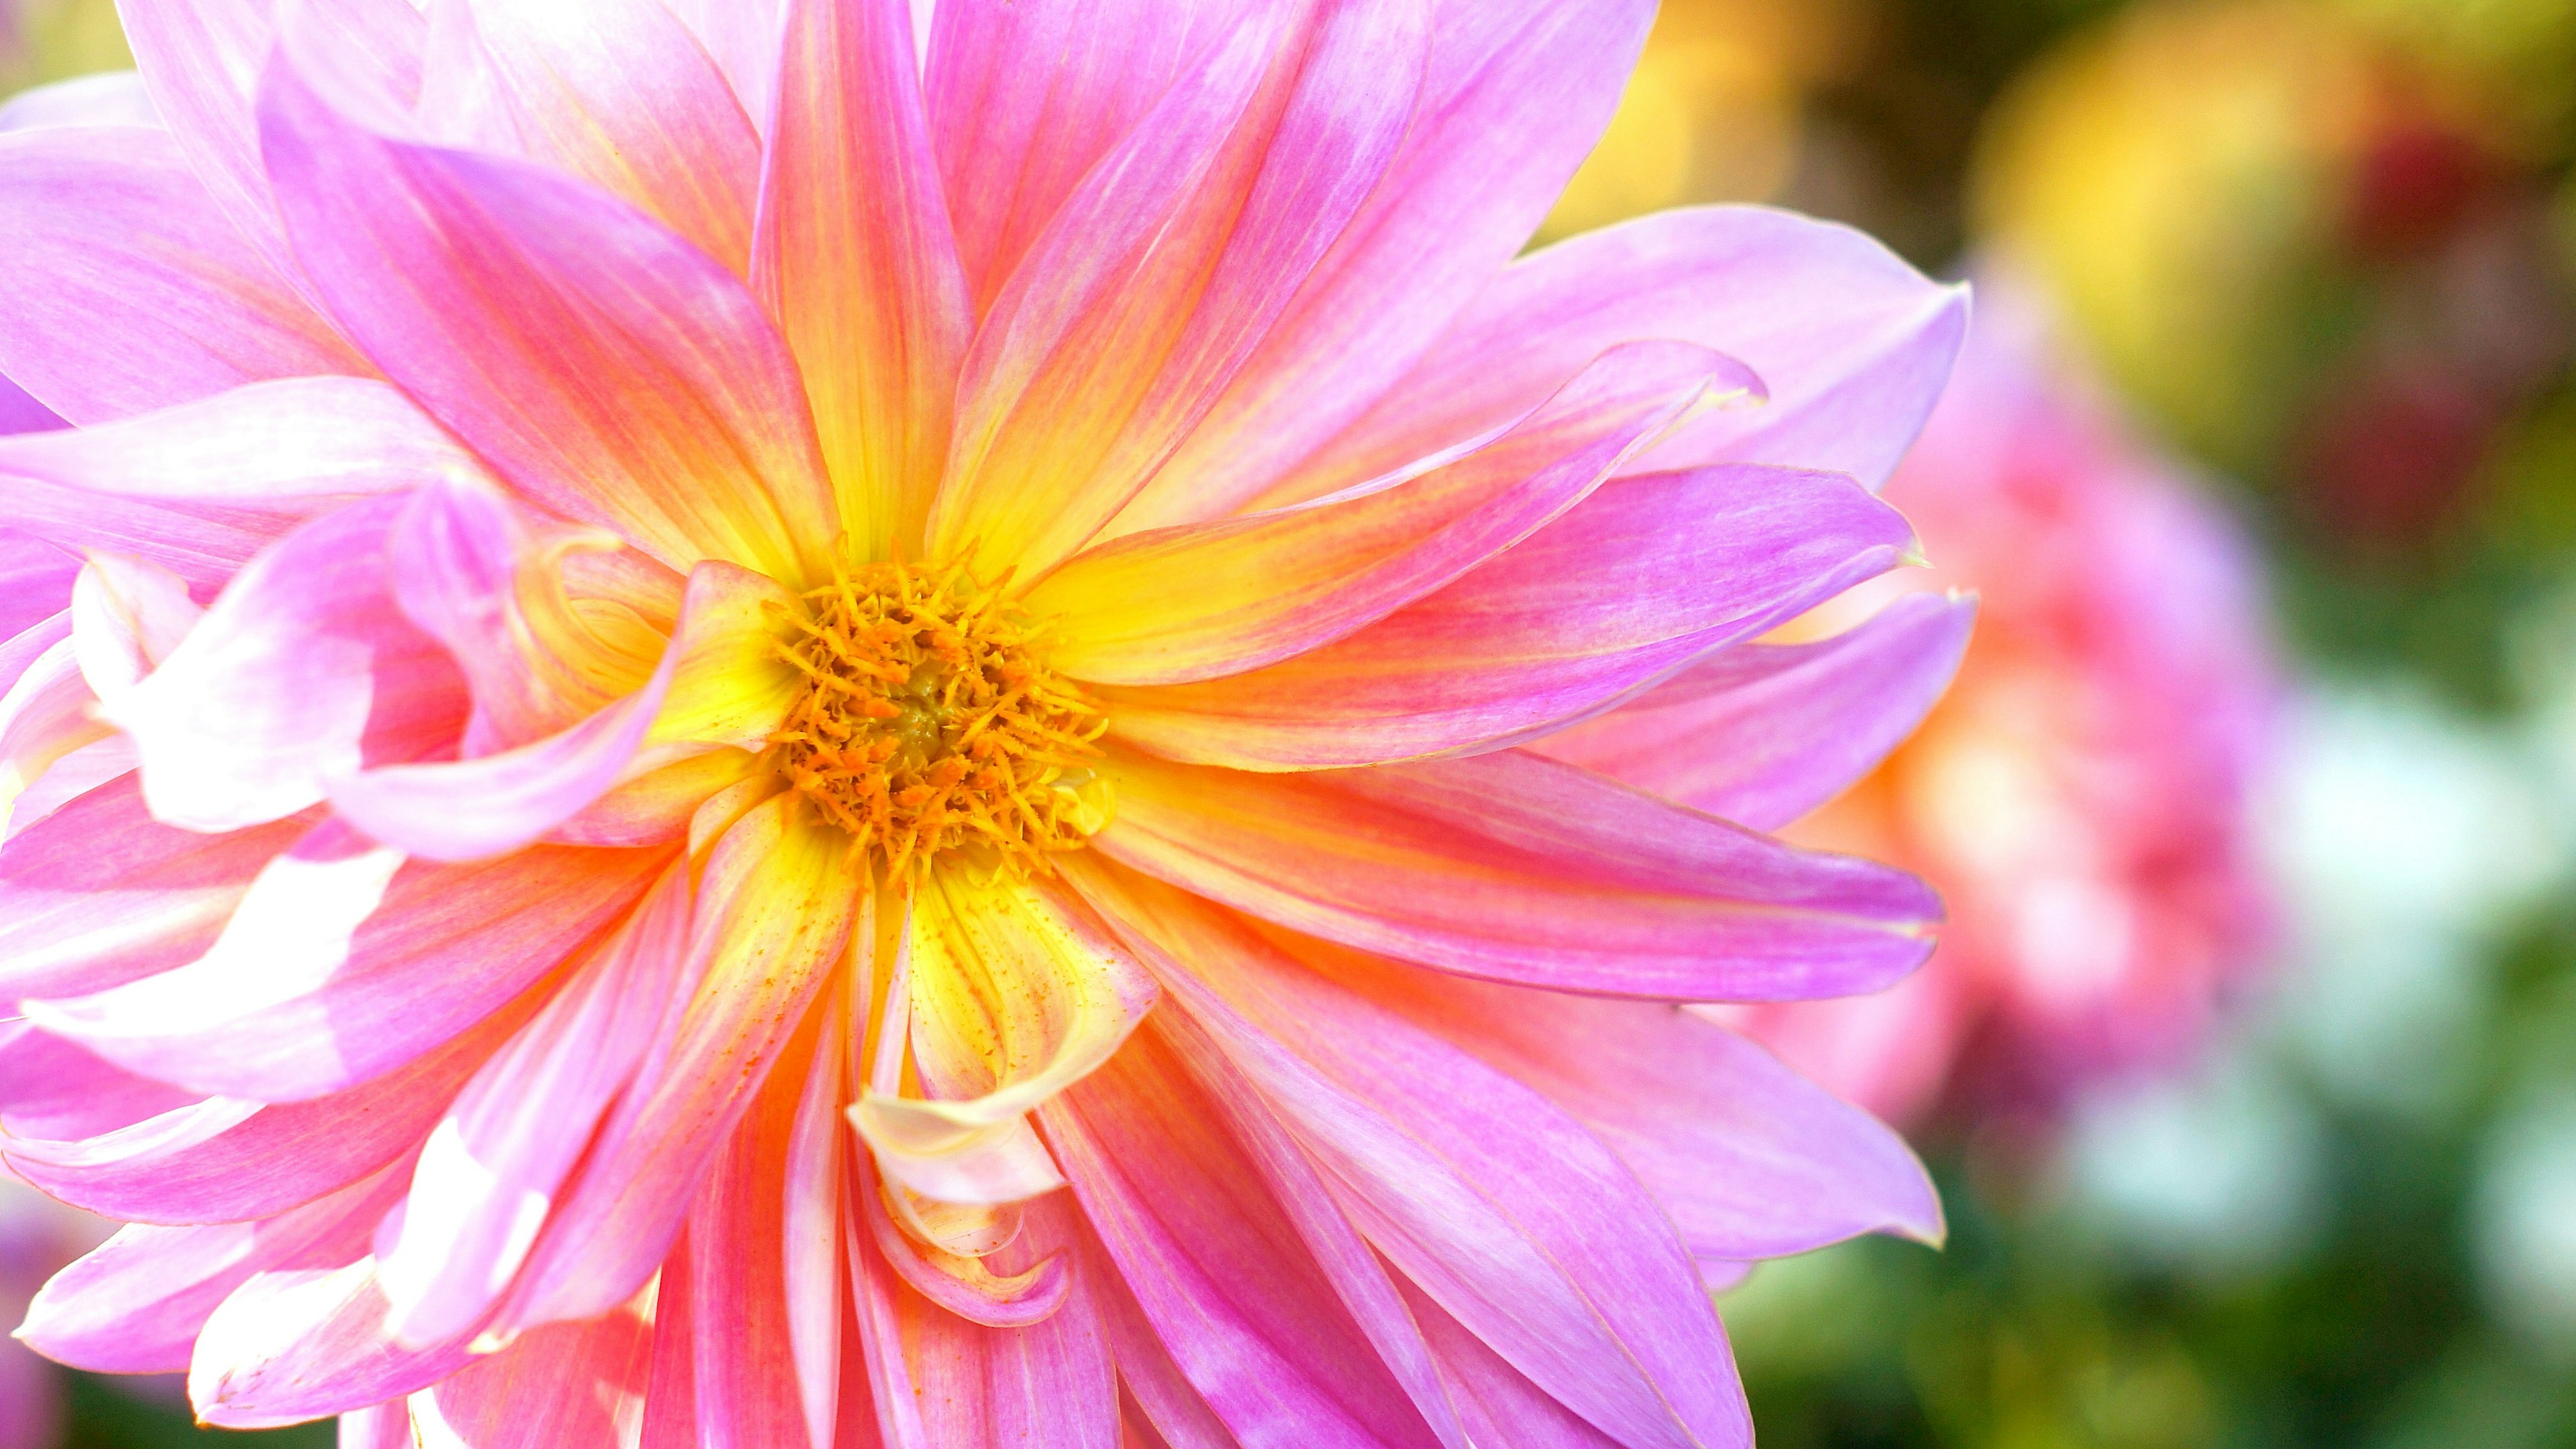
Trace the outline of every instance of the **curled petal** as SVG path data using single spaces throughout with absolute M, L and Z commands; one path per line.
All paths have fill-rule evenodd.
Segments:
M 475 1357 L 468 1342 L 452 1341 L 424 1349 L 405 1348 L 390 1333 L 387 1304 L 372 1256 L 359 1256 L 355 1261 L 326 1268 L 264 1271 L 251 1277 L 217 1308 L 198 1339 L 189 1374 L 189 1397 L 201 1422 L 236 1429 L 279 1427 L 378 1404 L 430 1386 L 467 1367 Z
M 1536 742 L 1534 752 L 1582 766 L 1755 829 L 1777 829 L 1815 809 L 1864 776 L 1912 732 L 1942 695 L 1963 657 L 1976 611 L 1975 599 L 1913 594 L 1890 605 L 1865 623 L 1829 640 L 1793 645 L 1748 644 L 1714 654 L 1617 710 Z
M 1873 991 L 1909 973 L 1929 952 L 1938 899 L 1914 877 L 1852 858 L 1800 851 L 1559 763 L 1509 751 L 1451 761 L 1302 775 L 1258 775 L 1115 757 L 1119 815 L 1093 842 L 1101 853 L 1201 895 L 1310 934 L 1466 975 L 1572 991 L 1673 1000 L 1795 999 Z
M 132 737 L 143 761 L 143 784 L 157 817 L 192 829 L 225 830 L 282 818 L 324 799 L 327 781 L 381 760 L 414 758 L 454 739 L 463 721 L 464 689 L 448 653 L 403 617 L 387 589 L 387 538 L 403 500 L 375 499 L 352 505 L 295 532 L 244 569 L 161 668 L 102 706 L 105 717 Z
M 1050 1256 L 1022 1274 L 996 1274 L 983 1258 L 961 1256 L 915 1240 L 897 1224 L 879 1194 L 873 1168 L 862 1164 L 863 1188 L 855 1209 L 865 1215 L 876 1250 L 911 1289 L 939 1307 L 975 1323 L 996 1328 L 1024 1328 L 1048 1319 L 1063 1306 L 1072 1284 L 1072 1264 L 1065 1255 Z
M 106 736 L 109 730 L 92 716 L 95 697 L 81 670 L 75 638 L 60 637 L 30 662 L 0 701 L 0 820 L 6 820 L 22 794 L 67 755 Z M 38 626 L 38 630 L 60 634 L 62 624 Z
M 73 642 L 82 677 L 101 700 L 123 694 L 171 655 L 205 613 L 190 595 L 185 579 L 147 562 L 112 554 L 94 553 L 76 580 L 72 595 Z
M 1190 684 L 1101 691 L 1118 737 L 1167 757 L 1252 770 L 1336 768 L 1418 759 L 1514 745 L 1615 705 L 1702 654 L 1761 633 L 1898 564 L 1913 535 L 1902 517 L 1844 477 L 1738 466 L 1616 479 L 1536 534 L 1457 582 L 1337 642 L 1253 672 Z
M 1171 683 L 1239 673 L 1341 638 L 1467 573 L 1563 513 L 1691 408 L 1713 386 L 1758 391 L 1759 383 L 1718 355 L 1685 345 L 1650 342 L 1617 347 L 1586 367 L 1537 408 L 1493 434 L 1404 471 L 1303 506 L 1126 536 L 1084 553 L 1031 591 L 1030 606 L 1058 619 L 1055 664 L 1080 678 L 1110 684 Z
M 1151 980 L 1083 908 L 1034 882 L 977 881 L 969 870 L 935 870 L 914 898 L 910 983 L 910 1045 L 926 1096 L 916 1098 L 871 1091 L 849 1110 L 852 1121 L 892 1180 L 935 1200 L 970 1204 L 1008 1202 L 1049 1190 L 1062 1182 L 1028 1128 L 1025 1114 L 1107 1060 L 1156 999 Z

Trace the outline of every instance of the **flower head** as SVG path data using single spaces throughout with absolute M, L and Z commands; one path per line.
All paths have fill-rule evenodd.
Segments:
M 77 428 L 0 443 L 0 507 L 79 570 L 30 589 L 8 761 L 28 781 L 0 865 L 0 991 L 36 1028 L 0 1047 L 0 1155 L 51 1193 L 135 1223 L 45 1290 L 28 1340 L 84 1367 L 187 1371 L 203 1418 L 245 1427 L 341 1414 L 346 1443 L 808 1445 L 1502 1443 L 1524 1423 L 1574 1441 L 1677 1447 L 1747 1442 L 1745 1411 L 1701 1272 L 1866 1231 L 1938 1232 L 1930 1189 L 1894 1136 L 1672 1001 L 1806 997 L 1880 987 L 1926 955 L 1938 903 L 1903 873 L 1793 847 L 1520 748 L 1748 641 L 1907 556 L 1911 530 L 1872 494 L 1932 405 L 1962 330 L 1963 303 L 1856 235 L 1762 210 L 1678 213 L 1513 259 L 1611 109 L 1650 4 L 945 0 L 920 32 L 905 0 L 733 4 L 139 0 L 126 13 L 160 126 L 61 124 L 0 137 L 0 231 L 42 285 L 0 298 L 0 370 Z M 1886 713 L 1873 686 L 1748 683 L 1745 706 Z M 40 789 L 80 750 L 136 762 L 67 798 Z

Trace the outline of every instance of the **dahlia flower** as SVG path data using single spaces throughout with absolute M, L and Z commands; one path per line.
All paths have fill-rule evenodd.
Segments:
M 1725 1016 L 1837 1091 L 1899 1121 L 1918 1122 L 1946 1094 L 1961 1110 L 2053 1113 L 2071 1088 L 2115 1073 L 2172 1066 L 2204 1037 L 2227 993 L 2263 961 L 2271 912 L 2250 820 L 2278 689 L 2252 551 L 2236 525 L 2182 470 L 2134 437 L 2055 345 L 2029 293 L 1989 284 L 1954 382 L 1886 493 L 1914 521 L 1937 568 L 1895 574 L 1828 607 L 1828 616 L 1900 592 L 1882 618 L 1936 609 L 1920 592 L 1959 585 L 1981 592 L 1982 617 L 1955 684 L 1920 730 L 1856 789 L 1788 830 L 1794 840 L 1876 853 L 1914 867 L 1942 889 L 1952 910 L 1940 955 L 1929 969 L 1883 993 L 1856 1000 L 1726 1008 Z M 1751 800 L 1712 766 L 1747 726 L 1739 711 L 1681 700 L 1688 675 L 1617 716 L 1569 731 L 1542 747 L 1755 826 L 1781 826 L 1814 801 Z
M 6 744 L 25 819 L 0 855 L 0 992 L 24 1017 L 0 1050 L 0 1157 L 51 1194 L 135 1224 L 47 1286 L 22 1334 L 49 1355 L 100 1371 L 186 1370 L 203 1420 L 250 1427 L 339 1415 L 345 1445 L 1736 1445 L 1751 1431 L 1703 1273 L 1873 1230 L 1936 1236 L 1936 1202 L 1896 1136 L 1676 1001 L 1800 998 L 1881 988 L 1926 956 L 1938 903 L 1908 874 L 1782 843 L 1520 748 L 1713 658 L 1741 662 L 1741 699 L 1800 735 L 1869 729 L 1947 660 L 1868 631 L 1782 660 L 1749 640 L 1910 556 L 1910 528 L 1872 493 L 1930 410 L 1962 331 L 1965 304 L 1856 235 L 1763 210 L 1667 215 L 1514 260 L 1610 111 L 1651 15 L 1647 0 L 967 0 L 672 4 L 651 0 L 129 0 L 126 21 L 160 127 L 59 124 L 0 137 L 1 371 L 75 428 L 0 442 L 0 508 L 79 570 L 27 580 Z M 1831 790 L 1840 754 L 1747 756 L 1775 791 Z M 47 761 L 106 747 L 136 766 L 55 802 Z

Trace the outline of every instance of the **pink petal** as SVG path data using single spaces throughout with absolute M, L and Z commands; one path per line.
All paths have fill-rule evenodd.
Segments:
M 1595 1428 L 1537 1386 L 1410 1281 L 1398 1283 L 1457 1403 L 1460 1416 L 1480 1449 L 1620 1449 L 1620 1441 Z
M 1713 655 L 1610 714 L 1549 736 L 1532 747 L 1536 752 L 1590 769 L 1758 830 L 1779 828 L 1815 809 L 1865 775 L 1914 730 L 1946 688 L 1964 654 L 1977 608 L 1973 599 L 1913 594 L 1840 636 L 1807 645 L 1744 645 Z
M 197 1104 L 199 1095 L 123 1071 L 70 1042 L 37 1030 L 23 1018 L 0 1024 L 0 1129 L 15 1137 L 66 1142 L 102 1135 Z
M 123 694 L 169 657 L 206 612 L 193 599 L 184 579 L 146 562 L 111 553 L 93 552 L 76 580 L 72 600 L 73 646 L 87 687 L 102 700 Z
M 65 756 L 106 736 L 107 727 L 97 722 L 91 711 L 96 699 L 80 667 L 77 641 L 64 637 L 36 657 L 0 699 L 0 818 L 4 820 L 20 795 Z
M 792 799 L 778 796 L 750 811 L 719 840 L 705 863 L 682 980 L 696 983 L 691 995 L 673 1000 L 652 1053 L 601 1129 L 581 1180 L 547 1223 L 505 1320 L 527 1325 L 604 1313 L 636 1292 L 675 1240 L 691 1199 L 843 949 L 854 922 L 856 886 L 842 841 L 792 819 Z
M 1098 1302 L 1098 1318 L 1116 1363 L 1122 1392 L 1121 1449 L 1157 1446 L 1161 1449 L 1242 1449 L 1238 1441 L 1189 1382 L 1135 1300 L 1104 1250 L 1093 1240 L 1082 1264 L 1084 1280 Z
M 1197 1031 L 1164 1034 L 1185 1061 L 1214 1053 L 1240 1071 L 1317 1162 L 1345 1212 L 1381 1254 L 1515 1367 L 1622 1444 L 1670 1449 L 1749 1443 L 1750 1425 L 1723 1334 L 1688 1252 L 1643 1186 L 1607 1147 L 1538 1094 L 1328 981 L 1241 921 L 1173 891 L 1087 869 L 1080 878 L 1150 959 Z
M 9 1168 L 55 1197 L 110 1217 L 171 1225 L 236 1222 L 274 1215 L 344 1187 L 414 1150 L 464 1081 L 534 1009 L 535 1001 L 523 997 L 444 1045 L 361 1088 L 314 1101 L 273 1107 L 218 1097 L 91 1138 L 61 1142 L 6 1138 L 0 1146 Z
M 91 996 L 24 1002 L 29 1018 L 120 1066 L 195 1090 L 268 1102 L 302 1101 L 342 1092 L 410 1062 L 518 996 L 634 905 L 661 870 L 666 853 L 543 849 L 473 866 L 405 865 L 400 851 L 370 845 L 339 823 L 329 822 L 265 867 L 208 953 L 189 965 Z
M 1913 536 L 1904 519 L 1846 478 L 1747 466 L 1617 479 L 1518 545 L 1450 585 L 1335 643 L 1249 673 L 1191 684 L 1101 691 L 1117 737 L 1170 758 L 1256 770 L 1331 768 L 1417 759 L 1519 743 L 1611 706 L 1711 650 L 1757 635 L 1896 565 Z
M 1213 413 L 1119 526 L 1122 530 L 1223 516 L 1248 503 L 1379 399 L 1528 240 L 1608 123 L 1655 14 L 1650 0 L 1571 4 L 1558 0 L 1434 0 L 1430 57 L 1415 123 L 1365 205 Z M 1674 335 L 1666 328 L 1640 328 L 1557 363 L 1550 388 L 1616 341 Z M 1335 487 L 1357 482 L 1371 474 L 1345 476 Z M 1536 404 L 1543 388 L 1511 416 Z
M 238 234 L 247 238 L 281 270 L 293 270 L 263 162 L 252 97 L 275 40 L 275 0 L 123 0 L 118 15 L 156 109 L 180 140 L 190 165 Z M 395 92 L 419 85 L 418 65 L 428 35 L 419 8 L 394 0 L 304 0 L 294 8 L 308 26 L 326 29 L 348 40 L 345 50 L 383 72 Z
M 0 436 L 56 430 L 69 426 L 68 422 L 4 376 L 0 376 Z
M 631 205 L 524 162 L 408 142 L 375 133 L 337 113 L 283 59 L 267 77 L 262 121 L 266 155 L 299 256 L 340 324 L 406 389 L 526 496 L 575 519 L 602 524 L 677 569 L 716 556 L 789 580 L 821 572 L 838 527 L 792 359 L 742 284 L 716 262 Z
M 777 1064 L 708 1173 L 689 1212 L 691 1301 L 723 1308 L 722 1330 L 696 1334 L 692 1377 L 701 1449 L 807 1449 L 809 1423 L 789 1320 L 785 1215 L 793 1128 L 814 1059 L 819 1023 L 811 1023 Z
M 476 1359 L 467 1342 L 453 1341 L 423 1349 L 404 1348 L 391 1336 L 373 1259 L 361 1255 L 347 1265 L 261 1272 L 248 1280 L 216 1309 L 198 1340 L 189 1375 L 190 1398 L 202 1423 L 237 1429 L 278 1427 L 364 1407 L 429 1387 L 465 1368 Z
M 841 1108 L 848 1094 L 852 1049 L 850 1020 L 861 973 L 854 969 L 841 972 L 836 990 L 821 1007 L 811 1063 L 802 1076 L 785 1146 L 779 1242 L 787 1344 L 809 1444 L 835 1449 L 838 1425 L 847 1409 L 840 1399 L 854 1355 L 845 1330 L 850 1314 L 843 1250 L 852 1211 Z
M 1189 1076 L 1159 1025 L 1045 1114 L 1046 1127 L 1088 1219 L 1155 1332 L 1209 1408 L 1240 1437 L 1317 1446 L 1435 1446 L 1441 1443 L 1300 1241 L 1299 1227 L 1274 1200 L 1257 1159 L 1227 1130 L 1229 1116 Z M 1392 1296 L 1380 1268 L 1378 1292 Z
M 162 123 L 138 72 L 129 70 L 103 72 L 50 83 L 16 93 L 0 106 L 0 132 L 71 126 L 113 126 L 160 128 Z
M 797 354 L 843 518 L 862 557 L 915 556 L 948 446 L 957 375 L 974 324 L 932 155 L 907 0 L 785 0 L 786 44 L 778 81 L 782 91 L 766 161 L 753 283 Z
M 972 542 L 987 560 L 1035 576 L 1076 551 L 1162 467 L 1235 377 L 1383 175 L 1407 132 L 1428 44 L 1428 0 L 1343 0 L 1253 12 L 1207 51 L 1077 187 L 997 297 L 964 365 L 955 444 L 927 532 L 930 557 L 955 557 Z
M 1678 1007 L 1565 996 L 1449 979 L 1311 943 L 1299 958 L 1343 986 L 1541 1091 L 1619 1153 L 1675 1220 L 1692 1252 L 1701 1258 L 1758 1259 L 1804 1252 L 1866 1232 L 1894 1232 L 1937 1244 L 1943 1234 L 1940 1204 L 1924 1171 L 1897 1133 L 1788 1069 L 1768 1052 L 1717 1023 Z
M 81 570 L 80 558 L 32 534 L 8 527 L 0 527 L 0 639 L 13 639 L 68 607 L 73 582 Z M 24 667 L 22 662 L 0 664 L 0 688 Z
M 0 248 L 24 274 L 44 281 L 0 291 L 0 372 L 74 423 L 96 423 L 199 400 L 251 381 L 325 374 L 361 374 L 370 370 L 252 246 L 245 244 L 187 165 L 170 133 L 131 127 L 69 127 L 0 134 Z
M 380 1277 L 392 1307 L 394 1332 L 408 1343 L 434 1342 L 470 1330 L 507 1288 L 603 1113 L 631 1079 L 665 1014 L 683 961 L 690 899 L 687 872 L 676 866 L 662 876 L 645 900 L 520 1033 L 483 1065 L 429 1135 L 412 1181 L 402 1227 L 383 1257 Z
M 399 1400 L 390 1403 L 342 1413 L 336 1425 L 336 1449 L 418 1449 L 407 1401 Z
M 1222 903 L 1314 935 L 1466 975 L 1581 992 L 1678 1000 L 1796 999 L 1876 990 L 1909 972 L 1928 954 L 1939 902 L 1913 877 L 1856 859 L 1800 851 L 1553 761 L 1506 752 L 1428 764 L 1293 776 L 1256 775 L 1117 757 L 1118 817 L 1094 842 L 1104 855 Z
M 1087 1273 L 1078 1275 L 1062 1310 L 1027 1328 L 991 1328 L 952 1315 L 912 1293 L 869 1247 L 854 1243 L 852 1270 L 859 1311 L 860 1347 L 877 1410 L 879 1434 L 890 1449 L 1010 1449 L 1040 1443 L 1065 1449 L 1118 1449 L 1118 1386 Z M 1079 1222 L 1069 1202 L 1054 1197 L 1031 1204 L 1022 1239 L 998 1255 L 1001 1271 L 1017 1273 L 1048 1257 L 1068 1254 L 1078 1245 Z
M 1239 10 L 1216 6 L 1175 6 L 1164 0 L 957 0 L 936 6 L 928 40 L 926 90 L 948 206 L 954 216 L 956 243 L 980 317 L 1093 166 L 1123 140 Z
M 294 820 L 217 836 L 159 824 L 145 810 L 137 782 L 129 776 L 78 798 L 0 845 L 0 1002 L 99 991 L 176 967 L 205 954 L 263 866 L 311 828 L 311 820 Z
M 424 1438 L 416 1442 L 408 1431 L 386 1449 L 416 1449 L 419 1443 L 498 1449 L 520 1444 L 548 1449 L 615 1449 L 635 1443 L 642 1417 L 655 1335 L 653 1321 L 634 1304 L 589 1322 L 541 1327 L 410 1398 L 408 1415 L 421 1423 Z M 344 1420 L 341 1444 L 346 1449 L 348 1431 Z
M 194 1343 L 216 1306 L 257 1272 L 336 1266 L 364 1253 L 378 1221 L 401 1198 L 402 1176 L 396 1172 L 381 1172 L 304 1206 L 262 1221 L 191 1227 L 126 1226 L 102 1246 L 56 1275 L 34 1301 L 19 1335 L 48 1358 L 100 1373 L 173 1373 L 186 1371 Z
M 730 83 L 741 108 L 764 136 L 770 128 L 776 112 L 784 0 L 665 0 L 670 10 L 690 26 Z
M 432 46 L 423 91 L 474 83 L 472 79 L 436 74 L 442 63 L 479 59 L 485 80 L 501 93 L 523 154 L 631 201 L 736 274 L 747 273 L 761 145 L 724 75 L 686 25 L 658 0 L 596 0 L 580 6 L 514 3 L 509 0 L 441 0 L 450 14 L 436 18 L 472 32 Z M 424 119 L 437 117 L 433 101 L 423 101 Z
M 1849 474 L 1874 489 L 1886 480 L 1941 393 L 1966 328 L 1966 292 L 1935 284 L 1862 233 L 1764 207 L 1712 207 L 1662 213 L 1563 242 L 1518 261 L 1485 291 L 1410 373 L 1281 490 L 1311 497 L 1479 433 L 1526 409 L 1572 367 L 1615 342 L 1639 336 L 1681 337 L 1741 358 L 1771 385 L 1769 407 L 1704 415 L 1640 461 L 1641 471 L 1727 462 L 1771 463 Z
M 1032 608 L 1060 619 L 1056 666 L 1084 679 L 1115 684 L 1153 684 L 1203 679 L 1258 667 L 1340 638 L 1459 577 L 1559 516 L 1698 401 L 1714 382 L 1758 389 L 1758 383 L 1717 355 L 1684 345 L 1645 343 L 1615 349 L 1579 372 L 1541 406 L 1495 434 L 1406 471 L 1304 506 L 1127 536 L 1076 557 L 1029 594 Z

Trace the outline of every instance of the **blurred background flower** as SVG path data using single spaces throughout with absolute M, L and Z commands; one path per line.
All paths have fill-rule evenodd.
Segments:
M 2537 1449 L 2576 1444 L 2576 375 L 2576 0 L 1669 0 L 1613 131 L 1547 223 L 1551 238 L 1677 203 L 1764 200 L 1853 222 L 1932 268 L 1990 279 L 1963 385 L 1888 496 L 1915 516 L 1937 568 L 1918 583 L 1980 590 L 1985 614 L 1955 696 L 1870 783 L 1800 827 L 1813 837 L 1900 851 L 1947 888 L 1958 926 L 1922 978 L 1882 999 L 1759 1021 L 1807 1069 L 1860 1089 L 1918 1135 L 1947 1191 L 1954 1233 L 1945 1252 L 1874 1240 L 1762 1268 L 1723 1301 L 1768 1449 Z M 0 0 L 0 92 L 122 62 L 108 0 Z M 54 1376 L 72 1444 L 146 1448 L 196 1442 L 181 1414 Z M 0 1385 L 0 1407 L 54 1402 Z

